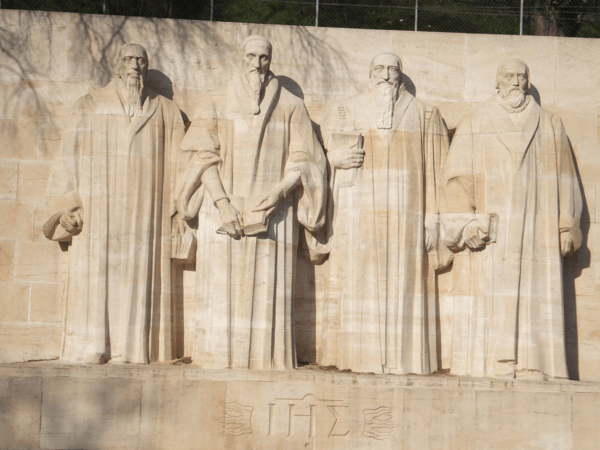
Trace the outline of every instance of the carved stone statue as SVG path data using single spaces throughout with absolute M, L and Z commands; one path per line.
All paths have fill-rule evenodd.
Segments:
M 284 88 L 270 70 L 272 46 L 263 36 L 249 36 L 240 48 L 239 71 L 231 82 L 207 94 L 198 106 L 190 128 L 182 144 L 182 151 L 189 161 L 182 172 L 176 198 L 179 215 L 186 221 L 198 215 L 196 270 L 196 298 L 198 307 L 191 354 L 193 363 L 205 368 L 245 368 L 267 370 L 293 369 L 296 365 L 295 346 L 293 334 L 293 285 L 300 224 L 304 226 L 310 246 L 316 249 L 316 242 L 310 233 L 318 230 L 325 222 L 326 196 L 326 158 L 312 128 L 311 121 L 303 102 Z
M 562 257 L 578 249 L 581 243 L 579 223 L 582 205 L 581 195 L 568 140 L 559 117 L 541 108 L 527 91 L 530 87 L 529 68 L 522 60 L 511 60 L 498 67 L 496 86 L 499 92 L 473 113 L 465 117 L 459 125 L 444 167 L 445 200 L 443 206 L 444 240 L 457 254 L 454 261 L 454 291 L 451 372 L 460 375 L 537 379 L 568 378 L 565 352 L 562 276 Z
M 395 54 L 383 53 L 373 58 L 370 69 L 370 88 L 361 94 L 334 107 L 328 115 L 330 122 L 326 127 L 327 153 L 331 166 L 332 201 L 334 212 L 330 226 L 330 256 L 326 266 L 327 296 L 318 299 L 326 313 L 318 332 L 317 363 L 360 372 L 425 374 L 436 370 L 435 346 L 430 349 L 428 331 L 428 297 L 427 280 L 437 265 L 438 224 L 437 193 L 441 162 L 448 149 L 447 131 L 438 110 L 412 96 L 404 87 L 401 59 Z
M 77 100 L 62 142 L 62 157 L 57 160 L 49 184 L 49 201 L 51 216 L 42 228 L 48 239 L 70 243 L 70 260 L 67 288 L 66 324 L 61 359 L 89 363 L 147 363 L 152 359 L 171 359 L 170 298 L 171 201 L 171 155 L 176 155 L 183 135 L 183 123 L 179 109 L 175 103 L 143 86 L 149 63 L 146 50 L 139 44 L 127 44 L 120 49 L 116 63 L 116 77 L 106 86 Z

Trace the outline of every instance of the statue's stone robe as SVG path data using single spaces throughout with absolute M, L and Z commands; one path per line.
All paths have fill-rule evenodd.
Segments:
M 180 112 L 175 103 L 148 89 L 141 116 L 129 118 L 115 89 L 120 80 L 116 78 L 105 87 L 78 100 L 70 117 L 62 143 L 63 155 L 56 162 L 49 186 L 49 204 L 51 216 L 44 226 L 44 231 L 49 240 L 70 241 L 69 270 L 66 291 L 66 321 L 61 359 L 80 362 L 93 354 L 101 354 L 118 361 L 136 363 L 171 359 L 172 344 L 170 285 L 171 223 L 171 174 L 183 133 L 183 124 Z M 78 211 L 84 220 L 82 233 L 72 238 L 60 225 L 59 219 L 66 211 Z
M 514 117 L 516 125 L 502 107 L 493 98 L 475 112 L 464 118 L 459 125 L 444 168 L 445 197 L 442 216 L 445 229 L 445 242 L 457 252 L 465 248 L 463 229 L 470 221 L 477 221 L 483 232 L 487 234 L 491 215 L 498 215 L 497 240 L 481 251 L 472 252 L 467 248 L 455 256 L 452 272 L 453 284 L 453 334 L 443 342 L 451 347 L 451 372 L 460 375 L 505 377 L 512 378 L 516 371 L 536 371 L 549 377 L 569 378 L 566 368 L 560 231 L 570 232 L 576 249 L 582 244 L 579 223 L 582 204 L 580 191 L 568 140 L 559 117 L 543 109 L 532 99 L 524 111 Z
M 205 368 L 245 368 L 267 370 L 294 369 L 296 361 L 293 327 L 293 291 L 300 224 L 304 226 L 309 241 L 314 242 L 311 233 L 317 232 L 325 222 L 326 202 L 326 161 L 322 148 L 313 132 L 311 121 L 302 101 L 280 86 L 276 77 L 269 73 L 260 113 L 254 116 L 250 98 L 240 77 L 212 92 L 206 94 L 198 107 L 190 129 L 182 144 L 182 152 L 191 154 L 178 186 L 177 208 L 186 220 L 198 215 L 196 270 L 196 305 L 195 326 L 190 340 L 194 347 L 185 352 L 192 356 L 193 363 Z M 287 172 L 298 171 L 301 177 L 301 186 L 279 203 L 270 219 L 268 231 L 254 236 L 245 236 L 238 240 L 216 233 L 221 224 L 218 211 L 201 183 L 201 174 L 212 165 L 217 165 L 226 194 L 245 198 L 263 195 L 281 181 Z M 193 196 L 187 195 L 197 187 Z
M 375 124 L 375 104 L 369 91 L 335 107 L 327 127 L 328 132 L 363 131 L 365 158 L 360 169 L 332 170 L 331 182 L 333 215 L 330 224 L 330 258 L 318 271 L 317 314 L 317 363 L 360 372 L 425 374 L 437 370 L 434 339 L 430 346 L 430 334 L 435 339 L 435 323 L 427 324 L 435 311 L 428 303 L 433 297 L 434 271 L 437 266 L 437 248 L 428 256 L 425 250 L 426 226 L 435 241 L 438 234 L 437 186 L 442 159 L 448 148 L 447 132 L 437 109 L 403 92 L 395 104 L 392 130 L 378 130 Z

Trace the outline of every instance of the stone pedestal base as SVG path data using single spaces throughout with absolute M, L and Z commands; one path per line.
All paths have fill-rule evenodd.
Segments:
M 580 382 L 505 382 L 483 379 L 463 379 L 450 376 L 381 376 L 322 371 L 304 368 L 293 372 L 253 372 L 228 370 L 210 371 L 170 365 L 130 366 L 69 366 L 55 362 L 0 365 L 0 448 L 83 449 L 202 449 L 279 450 L 420 449 L 540 449 L 597 449 L 600 441 L 600 385 Z

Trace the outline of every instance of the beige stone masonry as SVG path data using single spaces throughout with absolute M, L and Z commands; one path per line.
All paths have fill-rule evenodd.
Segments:
M 585 450 L 594 448 L 598 438 L 596 423 L 600 409 L 600 386 L 582 382 L 543 383 L 520 381 L 505 382 L 445 376 L 382 376 L 315 371 L 306 368 L 290 373 L 225 370 L 200 370 L 170 365 L 153 365 L 145 367 L 89 366 L 69 366 L 57 363 L 29 363 L 2 366 L 0 372 L 0 448 L 29 447 L 75 449 L 119 448 L 124 449 L 238 449 L 263 448 L 287 450 L 406 449 L 454 449 L 467 450 L 521 448 L 538 448 L 562 450 Z

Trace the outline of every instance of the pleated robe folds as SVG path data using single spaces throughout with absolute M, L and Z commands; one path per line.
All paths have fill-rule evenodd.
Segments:
M 566 367 L 560 231 L 570 232 L 576 249 L 582 244 L 579 223 L 582 205 L 581 194 L 567 137 L 559 117 L 543 109 L 532 99 L 525 110 L 521 126 L 515 126 L 509 115 L 493 98 L 477 111 L 464 118 L 458 126 L 444 170 L 445 199 L 442 203 L 446 243 L 456 251 L 466 249 L 455 256 L 453 270 L 453 335 L 445 340 L 451 347 L 450 372 L 461 375 L 513 378 L 518 371 L 535 371 L 548 378 L 569 378 Z M 491 215 L 498 215 L 497 239 L 482 251 L 472 252 L 464 246 L 463 230 L 467 224 L 475 221 L 487 234 Z
M 438 235 L 437 186 L 442 159 L 448 148 L 447 132 L 437 109 L 420 101 L 404 91 L 395 104 L 392 130 L 378 130 L 375 124 L 375 105 L 369 91 L 335 107 L 335 123 L 327 126 L 329 132 L 363 131 L 365 158 L 360 169 L 333 170 L 331 182 L 334 214 L 330 230 L 330 258 L 324 265 L 319 282 L 328 287 L 318 294 L 317 363 L 360 372 L 425 374 L 436 370 L 435 321 L 428 326 L 434 305 L 427 304 L 434 298 L 434 273 L 437 263 L 437 248 L 429 256 L 433 259 L 431 267 L 425 249 L 425 231 L 427 226 L 434 241 Z
M 178 196 L 177 202 L 179 213 L 188 220 L 198 214 L 196 274 L 196 306 L 195 325 L 191 335 L 192 349 L 185 349 L 195 364 L 204 368 L 244 368 L 264 370 L 284 370 L 296 367 L 296 358 L 293 328 L 293 292 L 300 223 L 305 227 L 309 239 L 325 222 L 326 202 L 326 161 L 322 148 L 313 132 L 311 121 L 302 101 L 280 86 L 276 77 L 269 73 L 260 113 L 253 114 L 250 99 L 240 78 L 206 95 L 198 107 L 190 129 L 181 145 L 184 153 L 191 152 L 189 163 L 182 172 L 179 192 L 190 192 L 190 186 L 200 186 L 193 196 Z M 201 184 L 201 175 L 209 166 L 217 164 L 226 194 L 245 198 L 264 195 L 292 171 L 300 172 L 301 186 L 279 203 L 270 219 L 267 232 L 252 236 L 245 236 L 238 240 L 216 233 L 221 224 L 218 211 Z
M 82 233 L 73 237 L 69 250 L 69 269 L 66 293 L 66 321 L 61 359 L 80 362 L 95 354 L 103 354 L 106 358 L 133 363 L 147 363 L 151 360 L 170 360 L 172 355 L 170 282 L 171 232 L 171 173 L 183 134 L 183 123 L 179 109 L 175 103 L 146 88 L 146 96 L 141 115 L 131 118 L 126 114 L 116 89 L 120 79 L 115 79 L 105 87 L 78 100 L 70 117 L 62 143 L 62 156 L 55 163 L 49 186 L 49 207 L 51 216 L 44 226 L 44 232 L 50 240 L 71 241 L 71 236 L 59 225 L 60 216 L 67 211 L 78 211 L 84 221 Z

